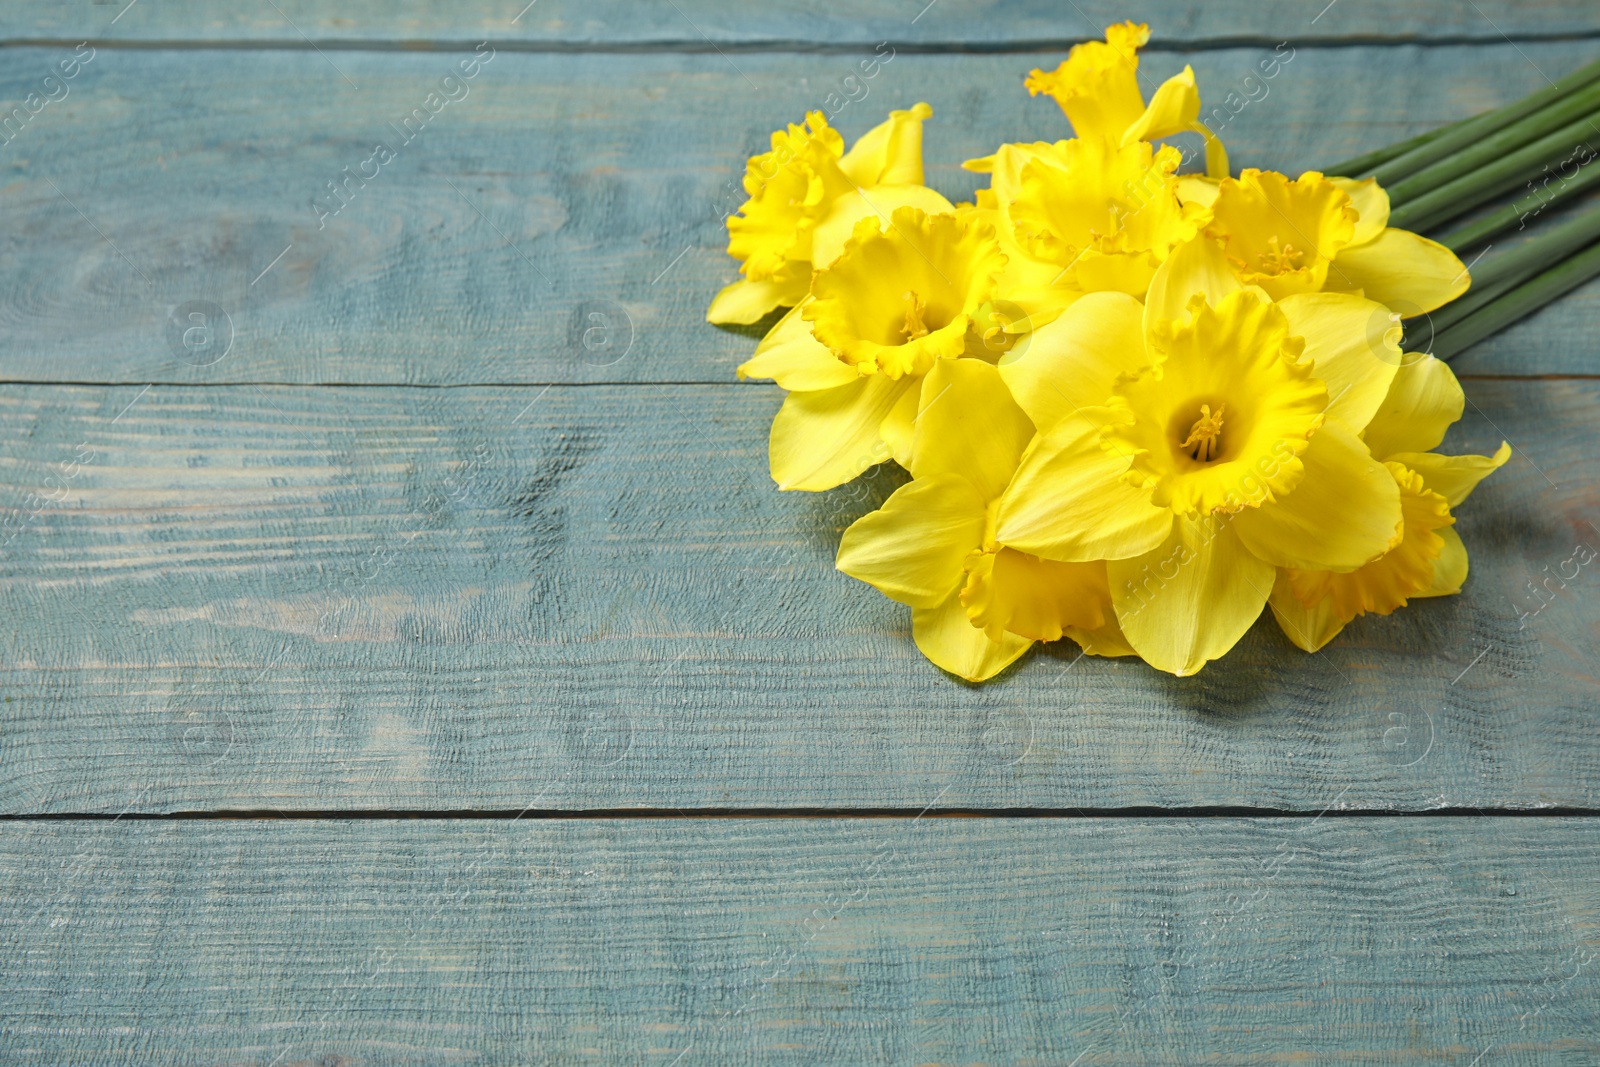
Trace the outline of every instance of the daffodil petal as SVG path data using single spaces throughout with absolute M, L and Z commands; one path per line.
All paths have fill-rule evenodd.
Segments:
M 1129 644 L 1153 667 L 1180 676 L 1193 675 L 1207 662 L 1228 652 L 1259 616 L 1274 582 L 1274 568 L 1247 549 L 1235 532 L 1235 526 L 1212 517 L 1189 519 L 1178 517 L 1164 542 L 1138 557 L 1108 562 L 1108 577 L 1118 623 Z
M 963 560 L 982 542 L 985 522 L 985 505 L 969 482 L 957 475 L 942 475 L 927 479 L 918 479 L 899 488 L 879 509 L 864 516 L 849 527 L 841 539 L 836 565 L 839 570 L 875 587 L 890 598 L 914 607 L 936 607 L 964 582 Z
M 1443 439 L 1448 428 L 1462 416 L 1466 399 L 1458 382 L 1448 364 L 1428 354 L 1408 353 L 1398 370 L 1384 400 L 1365 429 L 1363 436 L 1374 456 L 1386 459 L 1398 452 L 1426 452 L 1437 446 Z
M 1186 174 L 1177 176 L 1176 184 L 1178 198 L 1185 204 L 1192 204 L 1208 210 L 1215 203 L 1220 191 L 1220 181 L 1201 174 Z
M 812 336 L 810 324 L 801 317 L 799 307 L 795 307 L 780 320 L 759 344 L 752 358 L 736 368 L 739 379 L 771 379 L 788 391 L 806 391 L 828 389 L 851 384 L 861 377 L 856 369 L 844 363 Z
M 1093 631 L 1103 626 L 1112 612 L 1104 562 L 1068 563 L 1049 561 L 1003 546 L 996 552 L 974 553 L 968 564 L 967 579 L 960 596 L 972 623 L 998 642 L 1006 632 L 1041 641 L 1059 640 L 1069 627 Z
M 881 425 L 905 390 L 915 387 L 919 380 L 911 377 L 896 380 L 880 375 L 868 375 L 851 384 L 830 389 L 790 393 L 773 421 L 769 442 L 769 459 L 772 476 L 782 490 L 823 491 L 845 483 L 870 467 L 891 457 L 881 435 Z
M 1431 452 L 1415 453 L 1397 453 L 1388 458 L 1422 475 L 1427 488 L 1445 497 L 1452 508 L 1461 504 L 1484 478 L 1505 464 L 1511 456 L 1511 449 L 1508 443 L 1503 442 L 1493 456 L 1469 455 L 1450 456 Z
M 938 360 L 923 381 L 914 435 L 911 471 L 917 479 L 940 475 L 962 475 L 974 485 L 986 503 L 1000 496 L 1012 476 L 1022 453 L 1034 436 L 1034 427 L 1010 394 L 995 367 L 978 359 Z
M 1400 540 L 1384 555 L 1353 571 L 1341 573 L 1317 570 L 1289 570 L 1280 574 L 1280 583 L 1287 579 L 1291 595 L 1312 609 L 1312 617 L 1322 621 L 1324 608 L 1329 618 L 1348 621 L 1367 613 L 1386 615 L 1405 605 L 1419 590 L 1426 589 L 1435 578 L 1436 563 L 1444 543 L 1440 533 L 1454 522 L 1447 503 L 1440 495 L 1426 489 L 1419 475 L 1392 461 L 1385 465 L 1399 487 L 1403 520 Z
M 1157 90 L 1142 114 L 1123 134 L 1121 144 L 1125 146 L 1139 140 L 1153 141 L 1189 130 L 1197 123 L 1201 102 L 1192 67 L 1187 65 L 1182 72 L 1166 80 Z
M 1412 595 L 1416 597 L 1433 597 L 1457 594 L 1461 590 L 1468 574 L 1468 555 L 1464 543 L 1453 527 L 1444 527 L 1437 531 L 1444 543 L 1440 557 L 1436 560 L 1433 579 L 1429 586 Z
M 932 107 L 923 101 L 909 109 L 892 111 L 887 119 L 857 140 L 850 150 L 839 159 L 839 167 L 849 179 L 859 187 L 888 184 L 921 185 L 924 180 L 922 152 L 922 123 L 933 115 Z
M 776 308 L 797 305 L 806 297 L 809 284 L 809 270 L 802 274 L 783 271 L 772 278 L 759 281 L 741 279 L 723 288 L 713 299 L 707 311 L 707 321 L 718 325 L 735 324 L 746 325 L 757 322 Z
M 1241 541 L 1257 556 L 1273 565 L 1308 570 L 1351 571 L 1386 552 L 1395 542 L 1402 521 L 1399 490 L 1392 475 L 1348 428 L 1330 419 L 1312 437 L 1301 459 L 1305 467 L 1303 479 L 1288 493 L 1259 507 L 1241 509 L 1232 523 Z
M 912 388 L 905 390 L 886 416 L 880 428 L 882 437 L 896 463 L 908 470 L 911 470 L 915 429 L 921 389 L 925 388 L 926 377 Z
M 930 214 L 951 213 L 956 210 L 953 204 L 936 191 L 920 185 L 893 185 L 856 189 L 841 196 L 832 206 L 829 213 L 817 226 L 813 234 L 812 262 L 819 269 L 827 267 L 835 261 L 851 237 L 857 223 L 863 218 L 876 217 L 886 225 L 897 207 L 915 207 Z
M 1376 238 L 1364 244 L 1344 248 L 1338 254 L 1328 271 L 1328 288 L 1360 292 L 1368 298 L 1388 306 L 1407 318 L 1434 310 L 1466 292 L 1470 283 L 1469 273 L 1458 257 L 1445 246 L 1409 231 L 1387 228 Z
M 1101 429 L 1111 414 L 1104 409 L 1086 409 L 1080 417 L 1068 418 L 1037 438 L 1025 453 L 998 510 L 996 538 L 1002 543 L 1048 559 L 1082 561 L 1137 556 L 1160 544 L 1171 528 L 1172 512 L 1153 505 L 1149 488 L 1136 488 L 1127 478 L 1129 459 L 1107 451 L 1101 444 Z
M 1155 321 L 1182 319 L 1190 299 L 1197 293 L 1204 294 L 1213 307 L 1219 305 L 1225 296 L 1242 288 L 1217 241 L 1202 234 L 1175 247 L 1154 275 L 1145 302 L 1145 325 L 1147 332 Z
M 1040 430 L 1048 429 L 1085 407 L 1105 404 L 1120 374 L 1139 371 L 1147 364 L 1142 327 L 1143 306 L 1133 297 L 1121 292 L 1099 292 L 1083 295 L 1051 323 L 1035 329 L 1020 347 L 1001 359 L 999 373 L 1018 403 Z
M 985 681 L 999 673 L 1021 656 L 1034 643 L 1030 640 L 1007 632 L 999 642 L 991 641 L 985 633 L 971 624 L 957 592 L 937 607 L 913 609 L 912 622 L 913 637 L 919 649 L 929 660 L 942 669 L 972 682 Z
M 1352 205 L 1359 214 L 1349 246 L 1365 244 L 1378 236 L 1386 228 L 1390 210 L 1390 201 L 1387 191 L 1373 178 L 1359 180 L 1329 175 L 1326 179 L 1350 196 Z
M 1314 293 L 1287 296 L 1278 303 L 1290 323 L 1291 333 L 1305 338 L 1304 356 L 1313 360 L 1314 372 L 1326 385 L 1329 398 L 1327 414 L 1360 433 L 1383 402 L 1403 357 L 1398 342 L 1402 330 L 1387 308 L 1370 300 L 1343 293 Z
M 1108 616 L 1106 623 L 1097 629 L 1085 630 L 1074 627 L 1063 627 L 1065 636 L 1078 644 L 1084 654 L 1103 657 L 1119 657 L 1134 656 L 1138 654 L 1128 642 L 1113 616 Z
M 1332 598 L 1327 596 L 1310 608 L 1295 596 L 1286 572 L 1280 570 L 1269 600 L 1274 617 L 1285 636 L 1298 647 L 1307 652 L 1317 652 L 1341 632 L 1347 623 L 1334 612 Z

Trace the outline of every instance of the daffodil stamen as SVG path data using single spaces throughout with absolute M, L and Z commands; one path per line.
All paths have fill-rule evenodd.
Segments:
M 908 341 L 913 341 L 928 335 L 930 331 L 924 320 L 926 306 L 920 295 L 914 291 L 907 291 L 902 297 L 908 305 L 905 315 L 905 321 L 901 331 Z
M 1295 248 L 1293 244 L 1285 243 L 1280 247 L 1280 239 L 1275 233 L 1267 241 L 1267 248 L 1260 253 L 1259 259 L 1264 273 L 1281 274 L 1302 268 L 1305 253 Z
M 1220 403 L 1214 416 L 1208 404 L 1200 404 L 1200 418 L 1194 422 L 1186 439 L 1180 444 L 1180 448 L 1187 452 L 1196 460 L 1202 462 L 1209 462 L 1220 454 L 1220 439 L 1226 405 Z

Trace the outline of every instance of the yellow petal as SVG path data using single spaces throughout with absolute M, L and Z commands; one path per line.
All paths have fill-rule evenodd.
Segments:
M 1301 458 L 1305 474 L 1292 491 L 1259 507 L 1242 509 L 1233 519 L 1240 539 L 1255 555 L 1273 565 L 1311 570 L 1351 571 L 1382 555 L 1397 541 L 1401 524 L 1400 494 L 1394 478 L 1349 429 L 1330 419 L 1314 434 Z
M 1341 632 L 1349 620 L 1341 618 L 1334 612 L 1332 598 L 1325 598 L 1310 606 L 1303 603 L 1293 594 L 1288 570 L 1280 570 L 1269 600 L 1273 614 L 1281 630 L 1292 643 L 1306 652 L 1317 652 Z
M 875 215 L 861 220 L 841 255 L 827 268 L 817 272 L 812 283 L 813 298 L 803 306 L 802 315 L 812 323 L 814 336 L 847 363 L 894 377 L 925 374 L 936 358 L 961 356 L 972 316 L 993 298 L 996 279 L 1005 264 L 992 228 L 972 214 L 928 214 L 916 208 L 902 207 L 895 210 L 886 229 Z
M 1363 244 L 1377 237 L 1386 228 L 1390 210 L 1390 203 L 1387 191 L 1373 178 L 1358 180 L 1330 175 L 1327 180 L 1346 193 L 1359 216 L 1350 242 L 1351 246 Z
M 1003 546 L 996 552 L 976 552 L 969 556 L 967 578 L 960 597 L 973 625 L 983 629 L 993 641 L 1000 641 L 1006 632 L 1041 641 L 1058 641 L 1069 627 L 1091 632 L 1104 626 L 1112 612 L 1104 562 L 1068 563 L 1049 561 Z
M 1025 448 L 1034 436 L 1034 426 L 1012 398 L 996 367 L 977 359 L 938 360 L 923 382 L 913 441 L 911 471 L 916 479 L 940 475 L 961 475 L 970 481 L 986 504 L 1003 493 Z
M 905 469 L 910 470 L 914 439 L 914 435 L 921 391 L 927 382 L 925 378 L 915 386 L 904 391 L 882 423 L 880 431 L 893 459 Z
M 863 135 L 839 161 L 838 165 L 848 178 L 858 186 L 870 186 L 886 184 L 905 185 L 921 185 L 924 180 L 922 153 L 922 123 L 933 116 L 932 107 L 924 102 L 919 102 L 910 109 L 892 111 L 887 120 Z
M 1305 341 L 1290 334 L 1289 322 L 1279 307 L 1250 290 L 1239 290 L 1214 307 L 1197 297 L 1190 314 L 1178 323 L 1160 320 L 1146 342 L 1164 358 L 1149 371 L 1121 383 L 1113 400 L 1132 417 L 1109 433 L 1106 443 L 1131 456 L 1134 475 L 1152 488 L 1154 503 L 1191 516 L 1252 507 L 1291 491 L 1304 473 L 1299 456 L 1325 418 L 1328 390 L 1301 355 Z M 1209 446 L 1188 438 L 1208 425 Z
M 913 637 L 918 647 L 929 660 L 942 669 L 972 682 L 984 681 L 999 673 L 1021 656 L 1034 642 L 1007 632 L 999 642 L 991 641 L 983 631 L 971 625 L 958 593 L 953 594 L 938 607 L 913 609 Z
M 1402 330 L 1387 308 L 1372 301 L 1345 293 L 1317 293 L 1288 296 L 1278 303 L 1290 322 L 1291 332 L 1305 338 L 1304 356 L 1313 360 L 1314 374 L 1325 382 L 1329 398 L 1328 414 L 1359 433 L 1369 422 L 1387 394 L 1403 356 L 1398 343 Z
M 1226 256 L 1244 283 L 1261 286 L 1274 299 L 1323 289 L 1332 258 L 1349 244 L 1358 216 L 1347 194 L 1316 171 L 1308 171 L 1292 181 L 1281 173 L 1245 168 L 1239 178 L 1222 181 L 1207 232 L 1226 241 Z
M 1032 258 L 1055 264 L 1078 288 L 1111 287 L 1142 296 L 1156 267 L 1174 246 L 1193 237 L 1202 220 L 1200 210 L 1186 207 L 1177 199 L 1175 173 L 1182 155 L 1169 145 L 1157 149 L 1146 141 L 1119 147 L 1115 140 L 1097 139 L 1067 141 L 1040 149 L 1029 148 L 1005 155 L 1030 157 L 1019 173 L 1020 187 L 1010 199 L 1000 191 L 1001 168 L 995 170 L 994 190 L 1019 248 Z
M 795 307 L 780 320 L 760 343 L 751 359 L 737 368 L 737 375 L 741 380 L 753 378 L 775 380 L 780 387 L 790 391 L 823 390 L 851 384 L 861 378 L 856 369 L 842 362 L 827 347 L 814 340 L 808 323 L 800 316 L 800 307 Z
M 1141 324 L 1143 307 L 1138 300 L 1122 292 L 1098 292 L 1082 296 L 1052 322 L 1033 330 L 1026 340 L 1000 361 L 1000 374 L 1019 405 L 1038 428 L 1046 430 L 1085 407 L 1104 405 L 1120 374 L 1138 371 L 1148 364 Z
M 1074 627 L 1064 627 L 1065 635 L 1079 645 L 1084 654 L 1105 657 L 1121 657 L 1137 655 L 1117 624 L 1114 615 L 1108 615 L 1107 621 L 1102 627 L 1092 630 L 1085 630 Z
M 1382 404 L 1366 427 L 1363 436 L 1374 456 L 1385 459 L 1398 452 L 1426 452 L 1437 446 L 1443 439 L 1448 428 L 1462 416 L 1465 400 L 1460 385 L 1448 365 L 1429 354 L 1407 353 Z
M 1438 494 L 1426 489 L 1420 476 L 1397 463 L 1387 463 L 1386 467 L 1400 491 L 1403 522 L 1400 540 L 1386 554 L 1349 573 L 1297 570 L 1286 571 L 1290 594 L 1320 619 L 1324 607 L 1330 618 L 1346 622 L 1366 613 L 1385 615 L 1405 605 L 1409 598 L 1433 584 L 1436 563 L 1445 544 L 1441 535 L 1454 521 L 1446 501 Z
M 1053 97 L 1071 122 L 1078 138 L 1107 137 L 1115 143 L 1144 110 L 1144 103 L 1137 84 L 1137 51 L 1149 38 L 1148 26 L 1127 22 L 1107 28 L 1105 41 L 1088 41 L 1074 46 L 1066 59 L 1052 73 L 1034 69 L 1024 83 L 1030 94 L 1047 93 Z
M 896 208 L 913 207 L 931 214 L 951 213 L 957 210 L 944 196 L 920 184 L 858 188 L 838 198 L 813 234 L 812 262 L 818 270 L 831 265 L 843 251 L 857 224 L 862 218 L 877 217 L 886 228 Z
M 1196 673 L 1205 663 L 1226 653 L 1258 618 L 1274 583 L 1274 569 L 1245 548 L 1230 524 L 1211 517 L 1194 520 L 1179 517 L 1164 542 L 1141 556 L 1107 563 L 1113 603 L 1122 632 L 1139 655 L 1156 668 L 1182 677 Z
M 1456 255 L 1444 246 L 1412 232 L 1389 228 L 1372 241 L 1341 250 L 1328 271 L 1328 288 L 1361 293 L 1369 299 L 1382 303 L 1407 318 L 1433 310 L 1466 292 L 1471 280 L 1468 271 Z
M 707 312 L 707 321 L 716 324 L 754 324 L 777 307 L 798 305 L 807 295 L 810 279 L 809 265 L 801 264 L 798 270 L 785 269 L 770 278 L 761 281 L 739 280 L 722 289 L 713 300 Z
M 822 491 L 844 484 L 868 468 L 891 457 L 881 435 L 881 425 L 903 393 L 919 382 L 913 378 L 894 380 L 881 375 L 869 375 L 851 384 L 830 389 L 790 393 L 772 424 L 768 448 L 772 476 L 782 490 Z
M 1171 511 L 1153 506 L 1149 489 L 1135 487 L 1127 478 L 1130 458 L 1107 451 L 1101 444 L 1102 428 L 1114 415 L 1103 408 L 1089 408 L 1040 435 L 1027 450 L 997 512 L 997 541 L 1046 558 L 1068 561 L 1088 561 L 1140 555 L 1157 545 L 1167 536 L 1172 520 Z
M 1220 244 L 1202 234 L 1176 247 L 1153 276 L 1145 303 L 1145 323 L 1147 332 L 1156 321 L 1182 319 L 1186 313 L 1189 302 L 1195 294 L 1204 294 L 1213 307 L 1218 306 L 1226 296 L 1242 288 L 1224 255 Z
M 795 263 L 808 264 L 811 258 L 811 239 L 814 226 L 825 215 L 831 202 L 850 188 L 850 181 L 837 166 L 843 142 L 838 133 L 830 128 L 822 112 L 810 112 L 804 126 L 792 124 L 771 134 L 772 151 L 749 158 L 743 184 L 749 199 L 741 206 L 739 214 L 727 218 L 730 255 L 742 262 L 741 270 L 749 280 L 758 281 L 793 268 Z
M 1177 177 L 1177 190 L 1180 200 L 1186 204 L 1192 204 L 1203 209 L 1210 209 L 1217 199 L 1220 189 L 1220 181 L 1205 175 L 1193 174 L 1184 174 Z
M 1429 489 L 1445 497 L 1452 508 L 1461 504 L 1484 478 L 1505 464 L 1512 454 L 1508 443 L 1503 442 L 1492 457 L 1477 455 L 1448 456 L 1430 452 L 1418 453 L 1398 453 L 1386 458 L 1399 463 L 1421 475 Z
M 1460 591 L 1468 574 L 1468 555 L 1464 543 L 1453 527 L 1444 527 L 1437 532 L 1444 542 L 1439 558 L 1435 562 L 1433 578 L 1427 587 L 1413 595 L 1417 597 L 1432 597 L 1452 595 Z
M 1171 77 L 1158 88 L 1141 116 L 1123 133 L 1121 144 L 1126 145 L 1138 140 L 1152 141 L 1190 130 L 1197 123 L 1201 102 L 1192 67 L 1186 65 L 1182 72 Z
M 881 508 L 860 518 L 844 532 L 835 564 L 839 570 L 876 587 L 888 597 L 914 607 L 936 607 L 964 582 L 963 560 L 983 541 L 986 507 L 970 483 L 957 475 L 942 475 L 905 484 L 887 499 Z

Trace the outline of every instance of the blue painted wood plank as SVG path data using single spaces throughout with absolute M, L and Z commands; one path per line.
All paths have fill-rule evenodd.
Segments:
M 568 1064 L 762 1064 L 987 1063 L 1061 1065 L 1446 1063 L 1526 1065 L 1590 1062 L 1600 1054 L 1600 998 L 1593 965 L 1600 941 L 1600 830 L 1592 819 L 925 820 L 732 820 L 525 822 L 240 822 L 0 824 L 0 1000 L 0 1057 L 13 1064 Z
M 0 210 L 9 221 L 0 248 L 0 379 L 57 381 L 422 383 L 726 381 L 753 342 L 702 322 L 709 297 L 735 276 L 718 217 L 737 206 L 736 168 L 775 126 L 821 104 L 855 62 L 850 55 L 495 55 L 466 91 L 404 144 L 396 128 L 456 66 L 461 54 L 101 50 L 79 71 L 66 98 L 45 108 L 0 151 Z M 1299 170 L 1511 100 L 1593 57 L 1594 44 L 1582 42 L 1462 47 L 1294 47 L 1267 94 L 1222 128 L 1237 162 Z M 1022 91 L 1025 73 L 1058 53 L 990 56 L 904 54 L 882 67 L 866 99 L 840 113 L 837 122 L 853 137 L 891 108 L 926 98 L 937 110 L 927 134 L 930 182 L 954 197 L 970 196 L 977 179 L 957 166 L 1003 139 L 1064 137 L 1068 128 L 1054 105 Z M 1600 287 L 1588 286 L 1541 314 L 1534 324 L 1473 350 L 1462 365 L 1483 374 L 1595 373 L 1590 338 Z M 1270 50 L 1246 48 L 1151 56 L 1148 80 L 1191 61 L 1213 99 L 1224 99 Z M 70 49 L 12 48 L 0 80 L 0 101 L 23 99 Z M 173 342 L 198 307 L 222 325 L 212 350 L 196 355 Z M 327 186 L 359 171 L 380 139 L 399 148 L 372 180 L 349 179 L 337 201 Z M 615 325 L 615 341 L 598 352 L 581 344 L 591 311 Z
M 1592 727 L 1600 609 L 1591 566 L 1562 583 L 1577 544 L 1600 547 L 1600 460 L 1592 444 L 1600 382 L 1468 381 L 1469 413 L 1445 447 L 1483 453 L 1509 437 L 1519 454 L 1459 511 L 1474 570 L 1464 594 L 1358 622 L 1318 657 L 1294 651 L 1267 618 L 1228 658 L 1181 682 L 1129 661 L 1079 660 L 1074 645 L 1039 650 L 993 685 L 957 684 L 921 659 L 908 637 L 908 611 L 832 569 L 839 532 L 897 484 L 888 474 L 830 494 L 778 494 L 766 473 L 764 438 L 777 390 L 729 385 L 470 389 L 12 386 L 0 388 L 0 469 L 8 524 L 0 580 L 0 811 L 164 811 L 227 808 L 584 808 L 754 805 L 1096 807 L 1240 804 L 1318 810 L 1335 794 L 1345 808 L 1600 805 L 1600 741 Z
M 1369 39 L 1502 41 L 1600 32 L 1600 15 L 1584 0 L 1490 0 L 1464 5 L 1435 0 L 1311 0 L 1265 4 L 1241 0 L 1081 0 L 1065 5 L 1040 0 L 860 0 L 848 4 L 798 0 L 754 5 L 705 0 L 642 4 L 613 0 L 472 0 L 466 3 L 426 0 L 342 2 L 336 10 L 310 0 L 278 0 L 274 4 L 218 6 L 201 0 L 164 0 L 162 4 L 19 5 L 0 14 L 0 40 L 91 38 L 118 41 L 206 41 L 288 45 L 401 43 L 413 46 L 484 39 L 532 45 L 609 45 L 647 43 L 701 48 L 756 43 L 873 44 L 883 40 L 973 48 L 1045 40 L 1074 40 L 1098 34 L 1106 24 L 1130 18 L 1152 24 L 1156 46 L 1207 41 Z

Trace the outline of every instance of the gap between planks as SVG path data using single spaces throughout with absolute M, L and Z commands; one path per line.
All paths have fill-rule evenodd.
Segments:
M 1293 820 L 1347 819 L 1528 818 L 1600 818 L 1600 808 L 1567 806 L 1532 808 L 1489 808 L 1452 806 L 1421 810 L 1366 808 L 1296 809 L 1223 805 L 1179 807 L 1137 806 L 1107 808 L 767 807 L 549 809 L 230 809 L 159 812 L 20 813 L 0 815 L 0 823 L 61 822 L 328 821 L 523 821 L 864 820 L 977 819 L 1002 820 L 1125 820 L 1270 819 Z
M 80 379 L 0 379 L 0 387 L 118 388 L 139 385 L 150 387 L 197 389 L 243 388 L 435 390 L 696 387 L 753 389 L 776 388 L 775 383 L 764 380 L 711 380 L 701 379 L 630 381 L 479 381 L 431 383 L 425 382 L 295 381 L 199 381 L 155 380 L 147 382 Z M 1600 369 L 1593 373 L 1548 373 L 1523 375 L 1503 373 L 1456 373 L 1459 381 L 1600 381 Z
M 73 48 L 86 43 L 97 49 L 136 51 L 238 51 L 436 53 L 469 52 L 488 39 L 502 52 L 534 54 L 776 54 L 859 55 L 863 42 L 830 43 L 793 39 L 710 41 L 698 39 L 669 39 L 629 42 L 564 42 L 504 40 L 489 38 L 456 41 L 309 39 L 214 40 L 177 39 L 53 38 L 0 39 L 0 49 L 43 48 Z M 1583 32 L 1456 34 L 1433 37 L 1361 34 L 1317 39 L 1295 44 L 1304 49 L 1337 49 L 1383 47 L 1458 47 L 1553 43 L 1600 39 L 1600 28 Z M 1065 51 L 1094 37 L 1085 35 L 986 42 L 938 41 L 912 42 L 885 40 L 903 55 L 997 55 Z M 1281 38 L 1243 35 L 1181 40 L 1153 39 L 1141 48 L 1142 53 L 1186 53 L 1274 47 L 1284 42 Z

